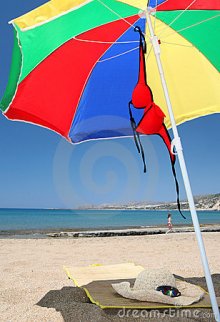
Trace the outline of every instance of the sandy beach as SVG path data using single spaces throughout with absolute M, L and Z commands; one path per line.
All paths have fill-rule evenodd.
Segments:
M 100 238 L 46 239 L 0 239 L 0 311 L 1 321 L 37 322 L 48 321 L 104 321 L 133 321 L 133 318 L 119 318 L 116 312 L 106 312 L 89 302 L 83 290 L 74 287 L 72 281 L 67 278 L 62 266 L 87 266 L 91 264 L 98 263 L 102 265 L 132 262 L 150 268 L 166 267 L 173 273 L 185 277 L 196 277 L 200 278 L 204 276 L 195 235 L 191 233 L 174 234 L 165 235 L 135 236 Z M 210 265 L 211 272 L 215 278 L 215 286 L 219 297 L 220 295 L 220 254 L 219 250 L 220 240 L 220 232 L 211 233 L 203 233 L 206 250 Z M 164 321 L 169 320 L 168 316 Z

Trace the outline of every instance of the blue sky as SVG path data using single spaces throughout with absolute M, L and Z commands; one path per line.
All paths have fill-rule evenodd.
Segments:
M 0 207 L 66 208 L 73 208 L 85 205 L 111 203 L 127 203 L 133 201 L 162 201 L 176 200 L 175 188 L 167 152 L 159 137 L 144 137 L 142 141 L 145 149 L 148 169 L 147 173 L 143 174 L 143 167 L 132 138 L 88 142 L 73 146 L 53 132 L 43 128 L 21 122 L 13 122 L 0 115 Z M 220 192 L 220 149 L 219 145 L 220 139 L 220 114 L 206 116 L 184 124 L 178 127 L 182 142 L 187 166 L 194 195 Z M 0 5 L 0 96 L 2 97 L 7 81 L 10 65 L 13 40 L 13 28 L 6 22 L 46 2 L 45 1 L 35 0 L 9 0 Z M 176 167 L 180 185 L 181 199 L 185 199 L 185 193 L 179 168 L 178 161 Z

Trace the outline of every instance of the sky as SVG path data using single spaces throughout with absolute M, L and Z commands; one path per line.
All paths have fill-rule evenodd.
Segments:
M 174 201 L 176 197 L 175 187 L 168 154 L 161 139 L 156 136 L 144 136 L 142 140 L 146 155 L 147 167 L 147 173 L 143 174 L 143 165 L 132 138 L 93 141 L 72 146 L 57 134 L 44 128 L 21 122 L 14 122 L 7 120 L 1 113 L 0 122 L 0 208 L 76 208 L 90 205 L 109 204 L 126 204 L 132 202 L 145 202 Z M 179 133 L 181 138 L 187 167 L 194 196 L 220 192 L 220 113 L 190 121 L 178 126 Z M 9 0 L 0 3 L 0 97 L 2 97 L 6 86 L 9 73 L 13 41 L 13 28 L 7 22 L 47 2 L 42 0 Z M 177 162 L 176 167 L 180 188 L 180 196 L 182 200 L 186 198 L 180 170 Z

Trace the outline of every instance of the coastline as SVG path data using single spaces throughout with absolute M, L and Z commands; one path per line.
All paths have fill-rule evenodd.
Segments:
M 167 221 L 167 210 L 129 210 L 125 209 L 121 210 L 80 210 L 76 211 L 64 210 L 40 210 L 22 209 L 16 210 L 9 209 L 7 210 L 0 210 L 0 236 L 23 235 L 39 234 L 41 236 L 47 233 L 62 231 L 96 230 L 105 229 L 118 229 L 146 227 L 166 227 Z M 212 211 L 198 211 L 198 216 L 200 224 L 220 224 L 220 211 Z M 174 228 L 179 226 L 177 225 L 192 225 L 192 220 L 190 212 L 184 211 L 186 219 L 183 220 L 177 211 L 168 211 L 172 214 Z
M 98 227 L 88 228 L 66 228 L 48 229 L 44 229 L 10 230 L 0 231 L 0 239 L 32 239 L 61 238 L 69 238 L 102 237 L 125 236 L 157 235 L 161 234 L 165 234 L 167 230 L 167 225 L 156 225 L 154 226 L 134 226 L 112 227 L 104 227 L 102 228 Z M 176 224 L 173 228 L 172 234 L 178 233 L 190 233 L 194 231 L 193 225 L 185 224 Z M 213 223 L 211 224 L 200 224 L 201 230 L 203 232 L 220 232 L 220 223 Z

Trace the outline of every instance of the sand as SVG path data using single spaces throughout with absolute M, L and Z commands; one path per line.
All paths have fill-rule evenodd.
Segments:
M 185 277 L 204 277 L 195 235 L 191 233 L 174 234 L 165 235 L 135 236 L 100 238 L 53 239 L 0 239 L 0 321 L 38 322 L 71 321 L 75 322 L 98 321 L 146 321 L 146 319 L 130 317 L 120 318 L 116 312 L 104 311 L 89 302 L 83 290 L 73 287 L 73 283 L 67 279 L 62 265 L 71 266 L 85 266 L 96 263 L 103 264 L 113 264 L 131 262 L 150 268 L 166 267 L 175 274 Z M 220 241 L 220 232 L 213 233 L 203 233 L 204 240 L 212 274 L 216 274 L 215 279 L 216 288 L 219 296 L 220 290 L 220 253 L 219 249 Z M 166 321 L 170 320 L 167 314 L 162 320 Z M 172 321 L 184 321 L 172 318 Z M 201 310 L 200 314 L 204 314 L 205 310 Z M 213 320 L 203 318 L 203 321 Z M 161 319 L 151 319 L 156 322 Z

